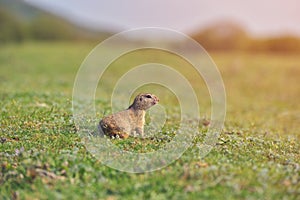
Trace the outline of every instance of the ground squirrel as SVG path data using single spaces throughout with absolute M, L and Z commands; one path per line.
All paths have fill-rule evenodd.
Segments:
M 144 127 L 146 110 L 155 105 L 159 102 L 159 98 L 154 95 L 149 93 L 143 93 L 136 96 L 133 103 L 129 107 L 129 108 L 123 111 L 105 117 L 99 122 L 99 126 L 102 130 L 104 134 L 113 137 L 127 138 L 131 135 L 139 134 L 140 136 L 144 136 Z

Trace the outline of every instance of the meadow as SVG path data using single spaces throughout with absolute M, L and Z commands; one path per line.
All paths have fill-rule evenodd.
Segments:
M 7 199 L 174 199 L 300 199 L 300 132 L 300 86 L 299 82 L 300 72 L 300 57 L 295 54 L 275 54 L 228 52 L 216 52 L 210 54 L 221 72 L 226 90 L 227 100 L 227 113 L 224 127 L 215 147 L 206 157 L 200 158 L 197 147 L 193 145 L 177 160 L 163 169 L 149 173 L 134 174 L 117 171 L 104 165 L 87 151 L 77 131 L 72 115 L 72 93 L 74 80 L 79 66 L 86 56 L 95 46 L 91 43 L 27 43 L 0 46 L 0 102 L 1 106 L 0 123 L 0 199 Z M 115 141 L 125 148 L 140 151 L 143 147 L 133 142 L 139 139 L 132 138 L 126 141 Z M 99 117 L 108 112 L 109 101 L 97 95 L 98 105 L 106 110 L 98 113 Z M 147 143 L 149 149 L 154 150 L 163 141 L 157 140 Z M 112 64 L 116 66 L 125 65 L 123 60 Z M 192 79 L 193 73 L 186 73 Z M 205 88 L 199 87 L 200 94 Z M 210 104 L 204 101 L 204 105 Z

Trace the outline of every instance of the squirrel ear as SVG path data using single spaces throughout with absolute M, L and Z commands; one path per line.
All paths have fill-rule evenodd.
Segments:
M 142 97 L 140 97 L 139 100 L 142 101 Z

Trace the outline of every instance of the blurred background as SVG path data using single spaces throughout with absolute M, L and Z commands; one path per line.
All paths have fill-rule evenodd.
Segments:
M 2 61 L 1 66 L 3 88 L 10 88 L 14 91 L 18 88 L 26 89 L 26 82 L 42 89 L 49 88 L 60 88 L 70 93 L 76 70 L 92 48 L 101 41 L 118 32 L 139 27 L 160 27 L 172 29 L 185 33 L 199 42 L 210 54 L 219 68 L 223 77 L 228 97 L 228 120 L 236 115 L 237 110 L 249 110 L 249 105 L 255 102 L 270 101 L 258 104 L 253 108 L 254 112 L 259 112 L 263 107 L 268 110 L 265 117 L 271 126 L 279 118 L 290 123 L 282 123 L 285 128 L 295 126 L 294 120 L 299 121 L 298 101 L 300 90 L 298 82 L 300 71 L 299 72 L 300 34 L 299 13 L 300 3 L 296 0 L 266 0 L 262 2 L 257 0 L 242 2 L 235 0 L 218 1 L 214 0 L 207 1 L 191 0 L 187 1 L 173 0 L 159 1 L 161 0 L 146 1 L 132 0 L 127 1 L 67 0 L 63 1 L 55 0 L 0 0 L 0 40 Z M 151 54 L 149 58 L 141 57 L 121 62 L 122 67 L 126 63 L 131 66 L 134 59 L 145 62 L 162 62 L 158 57 Z M 185 48 L 190 48 L 182 41 L 170 41 Z M 25 72 L 22 74 L 16 74 L 7 78 L 9 70 L 13 73 L 17 70 Z M 204 84 L 198 95 L 204 94 L 209 97 Z M 41 77 L 40 79 L 31 80 L 32 76 Z M 60 70 L 60 76 L 54 67 Z M 11 80 L 9 84 L 6 80 Z
M 147 26 L 168 28 L 180 31 L 191 36 L 198 41 L 208 50 L 231 50 L 275 52 L 291 52 L 300 51 L 300 27 L 299 22 L 300 16 L 299 11 L 300 5 L 297 0 L 284 1 L 280 0 L 267 0 L 263 2 L 257 0 L 242 2 L 235 0 L 229 0 L 221 2 L 216 0 L 208 1 L 189 0 L 189 1 L 172 0 L 158 1 L 160 0 L 146 1 L 131 0 L 127 1 L 102 1 L 90 0 L 86 1 L 72 0 L 61 1 L 57 0 L 50 1 L 42 0 L 0 0 L 0 44 L 11 42 L 23 42 L 29 40 L 67 40 L 80 41 L 85 40 L 100 41 L 117 32 L 128 29 Z
M 70 0 L 61 1 L 57 0 L 0 0 L 0 91 L 7 92 L 29 91 L 50 92 L 63 92 L 69 98 L 72 93 L 72 89 L 77 70 L 90 51 L 100 42 L 112 35 L 121 31 L 141 27 L 160 27 L 167 28 L 182 32 L 197 40 L 209 53 L 218 67 L 224 80 L 227 97 L 227 114 L 226 123 L 242 126 L 256 124 L 261 134 L 269 132 L 262 128 L 276 129 L 285 134 L 298 134 L 300 115 L 299 99 L 300 91 L 299 81 L 300 69 L 300 34 L 299 13 L 300 3 L 296 0 L 266 0 L 262 2 L 257 0 L 242 2 L 235 0 L 218 1 L 194 0 L 185 1 L 175 0 L 156 0 L 148 1 L 130 0 L 126 1 Z M 188 77 L 194 85 L 200 102 L 204 107 L 203 115 L 209 116 L 209 107 L 210 97 L 205 84 L 202 80 L 197 79 L 184 61 L 179 61 L 169 55 L 162 57 L 153 52 L 148 53 L 133 53 L 135 57 L 120 58 L 112 64 L 114 69 L 108 77 L 107 83 L 103 89 L 107 90 L 112 87 L 113 80 L 128 67 L 146 63 L 163 63 L 173 66 Z M 178 45 L 192 53 L 192 49 L 182 41 L 171 41 L 171 45 Z M 104 98 L 102 91 L 99 95 L 100 100 Z M 138 40 L 144 40 L 142 35 Z

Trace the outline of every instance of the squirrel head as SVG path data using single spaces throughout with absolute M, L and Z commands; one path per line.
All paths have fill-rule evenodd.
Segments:
M 155 105 L 159 102 L 159 98 L 152 94 L 148 93 L 142 93 L 138 95 L 137 95 L 134 100 L 133 104 L 129 107 L 129 109 L 142 110 L 146 110 Z

